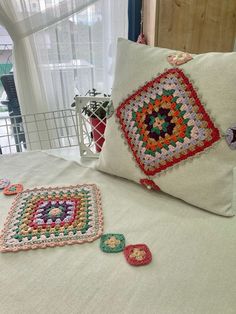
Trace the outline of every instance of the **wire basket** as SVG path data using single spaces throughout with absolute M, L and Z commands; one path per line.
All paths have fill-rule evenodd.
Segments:
M 31 150 L 43 150 L 65 148 L 79 145 L 78 138 L 78 126 L 76 122 L 78 120 L 76 116 L 76 110 L 71 109 L 61 110 L 40 113 L 23 115 L 16 116 L 8 115 L 2 113 L 0 117 L 0 154 L 9 154 Z

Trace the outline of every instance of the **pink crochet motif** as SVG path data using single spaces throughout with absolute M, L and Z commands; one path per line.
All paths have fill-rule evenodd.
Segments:
M 191 55 L 190 54 L 186 52 L 177 51 L 171 54 L 167 57 L 168 62 L 172 65 L 175 66 L 181 65 L 193 59 Z

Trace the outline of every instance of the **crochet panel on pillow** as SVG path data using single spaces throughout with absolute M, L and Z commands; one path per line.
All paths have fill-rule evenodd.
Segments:
M 154 175 L 163 171 L 182 161 L 195 156 L 211 146 L 220 139 L 220 132 L 204 108 L 191 82 L 181 69 L 174 68 L 166 71 L 153 80 L 149 82 L 121 103 L 116 112 L 121 129 L 136 161 L 142 171 L 147 175 Z

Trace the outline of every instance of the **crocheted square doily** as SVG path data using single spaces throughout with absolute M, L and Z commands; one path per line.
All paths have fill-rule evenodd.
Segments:
M 68 244 L 91 242 L 101 236 L 103 229 L 103 221 L 100 192 L 96 185 L 85 184 L 82 185 L 63 187 L 38 188 L 25 190 L 18 194 L 10 210 L 0 237 L 0 251 L 5 252 L 67 245 Z

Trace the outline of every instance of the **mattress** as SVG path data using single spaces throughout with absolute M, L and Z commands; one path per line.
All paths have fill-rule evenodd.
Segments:
M 122 253 L 108 254 L 99 250 L 99 240 L 89 243 L 68 246 L 8 253 L 0 253 L 0 313 L 9 314 L 47 313 L 112 314 L 120 313 L 175 314 L 223 314 L 236 313 L 236 218 L 224 218 L 199 209 L 167 195 L 146 190 L 137 184 L 101 173 L 87 167 L 83 167 L 76 162 L 53 156 L 43 152 L 30 152 L 0 157 L 0 177 L 8 177 L 13 183 L 21 183 L 27 188 L 46 186 L 61 186 L 85 183 L 96 183 L 101 190 L 104 219 L 104 233 L 121 233 L 125 235 L 127 244 L 146 243 L 154 256 L 151 264 L 140 267 L 129 266 Z M 13 199 L 0 193 L 0 227 L 2 227 Z

